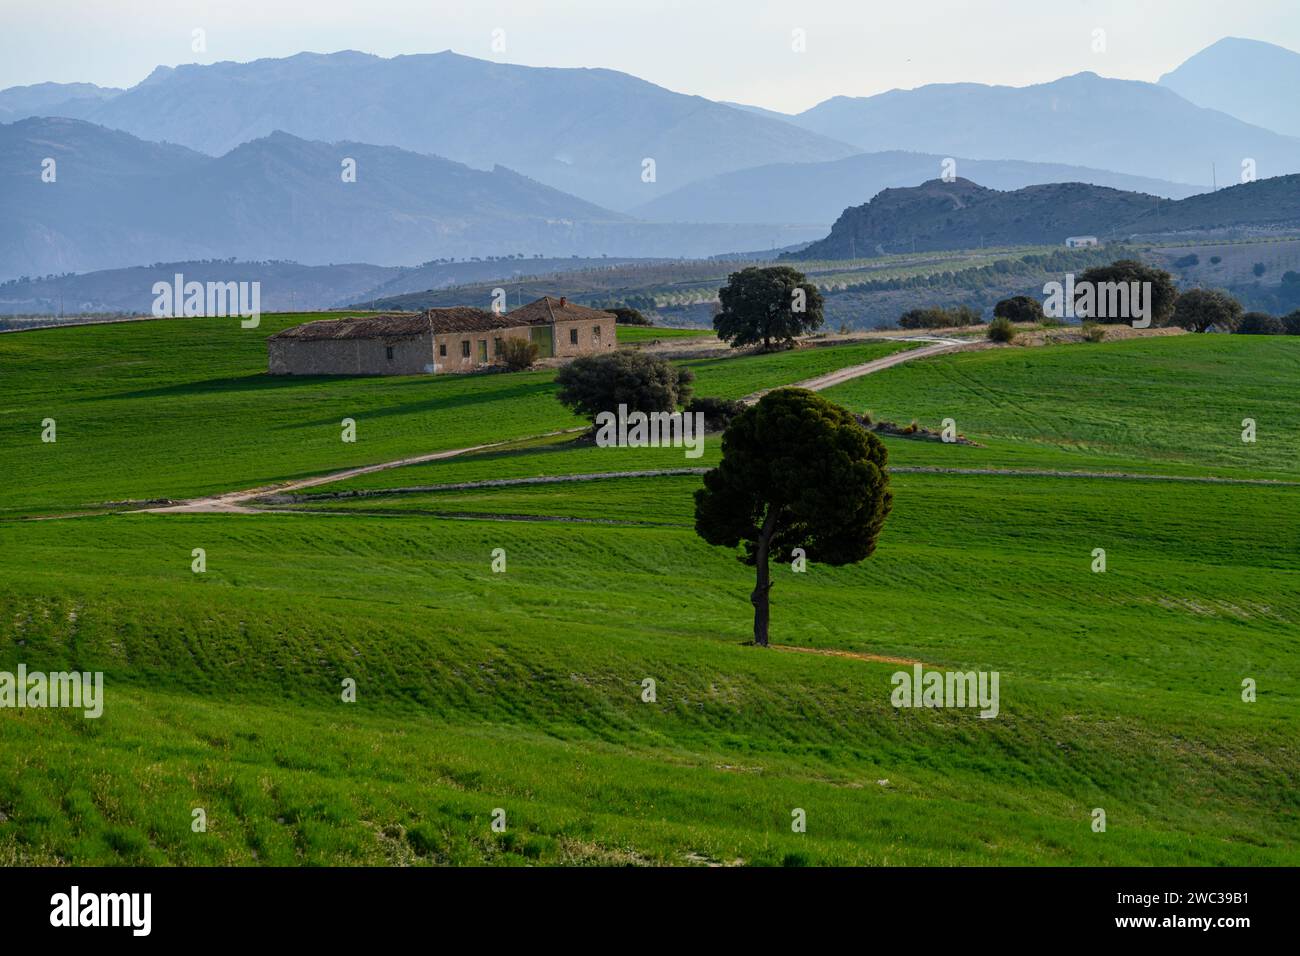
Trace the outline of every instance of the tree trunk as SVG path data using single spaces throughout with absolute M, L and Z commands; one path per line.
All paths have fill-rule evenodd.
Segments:
M 756 553 L 756 567 L 757 577 L 756 586 L 751 595 L 751 601 L 754 607 L 754 645 L 767 648 L 769 642 L 769 593 L 772 586 L 768 560 L 770 544 L 776 525 L 777 508 L 771 505 L 758 539 Z

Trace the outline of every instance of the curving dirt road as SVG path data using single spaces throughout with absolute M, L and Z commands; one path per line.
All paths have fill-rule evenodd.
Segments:
M 247 507 L 246 502 L 273 494 L 283 494 L 393 468 L 449 458 L 530 439 L 584 431 L 583 427 L 561 431 L 409 457 L 387 462 L 352 468 L 314 477 L 200 498 L 163 506 L 134 509 L 132 513 L 220 513 L 251 514 L 263 509 Z M 874 361 L 846 368 L 797 383 L 793 386 L 817 391 L 859 377 L 887 369 L 903 362 L 929 357 L 969 346 L 971 343 L 931 336 L 912 336 L 898 341 L 928 342 L 933 344 L 896 353 Z M 744 401 L 753 404 L 771 389 L 745 397 Z

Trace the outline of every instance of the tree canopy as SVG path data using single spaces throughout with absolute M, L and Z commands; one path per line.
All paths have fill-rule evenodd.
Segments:
M 860 562 L 874 553 L 879 534 L 892 506 L 886 448 L 878 437 L 862 427 L 848 411 L 805 389 L 786 388 L 773 391 L 735 418 L 722 437 L 722 462 L 702 477 L 704 486 L 695 493 L 697 534 L 711 545 L 732 548 L 744 544 L 743 562 L 756 568 L 756 586 L 750 597 L 755 610 L 754 643 L 763 647 L 768 644 L 770 557 L 791 562 L 798 547 L 807 561 L 838 565 Z
M 1018 295 L 999 301 L 994 308 L 994 318 L 1005 318 L 1012 322 L 1040 322 L 1044 320 L 1045 316 L 1042 304 L 1039 300 L 1033 297 L 1024 295 Z
M 929 306 L 912 309 L 904 313 L 898 320 L 898 327 L 905 329 L 929 329 L 972 326 L 981 323 L 981 314 L 969 306 L 963 304 L 952 308 L 945 308 L 941 306 Z
M 1278 335 L 1285 334 L 1286 330 L 1282 319 L 1268 313 L 1255 311 L 1246 313 L 1242 318 L 1235 331 L 1239 334 L 1272 335 Z
M 1080 275 L 1076 281 L 1076 296 L 1081 294 L 1081 287 L 1086 283 L 1091 283 L 1094 287 L 1106 283 L 1151 283 L 1151 327 L 1169 325 L 1178 295 L 1177 289 L 1170 274 L 1166 271 L 1146 265 L 1136 260 L 1122 259 L 1107 265 L 1090 268 Z M 1110 324 L 1129 324 L 1135 316 L 1095 314 L 1087 317 L 1092 321 Z
M 1221 332 L 1233 332 L 1241 321 L 1243 309 L 1240 303 L 1225 292 L 1207 289 L 1190 289 L 1178 297 L 1171 324 L 1196 332 L 1206 332 L 1212 327 Z
M 820 327 L 823 322 L 823 298 L 816 286 L 808 282 L 804 274 L 789 266 L 768 267 L 748 267 L 729 276 L 728 284 L 718 291 L 721 309 L 714 319 L 714 327 L 719 338 L 737 347 L 760 343 L 767 349 L 774 342 L 791 345 L 795 337 Z
M 691 397 L 693 373 L 688 369 L 678 367 L 660 357 L 637 351 L 620 351 L 608 354 L 581 356 L 560 370 L 555 379 L 559 387 L 557 399 L 577 413 L 593 420 L 601 412 L 616 412 L 620 405 L 626 405 L 629 412 L 671 412 Z

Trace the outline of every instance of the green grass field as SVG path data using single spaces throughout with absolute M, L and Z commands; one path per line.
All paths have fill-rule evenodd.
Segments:
M 312 380 L 271 387 L 257 380 L 263 353 L 226 328 L 179 322 L 171 356 L 144 323 L 0 336 L 6 511 L 0 529 L 0 670 L 103 670 L 108 700 L 98 721 L 64 710 L 0 710 L 0 863 L 319 864 L 1295 864 L 1300 861 L 1300 487 L 996 475 L 896 474 L 895 505 L 874 558 L 854 567 L 774 568 L 773 642 L 814 652 L 749 648 L 751 570 L 691 531 L 694 474 L 318 499 L 299 506 L 332 514 L 109 514 L 42 522 L 17 517 L 112 500 L 228 490 L 401 455 L 538 434 L 573 422 L 552 398 L 546 373 L 435 380 Z M 828 392 L 851 409 L 932 425 L 949 414 L 983 449 L 889 439 L 896 464 L 1110 470 L 1118 462 L 1142 473 L 1296 477 L 1295 343 L 1272 338 L 1183 337 L 1144 342 L 978 352 L 903 365 Z M 718 460 L 715 436 L 697 461 L 673 449 L 600 449 L 561 435 L 318 487 L 312 492 L 709 465 Z M 906 666 L 876 656 L 1001 674 L 1000 716 L 891 707 L 891 675 Z M 734 396 L 868 360 L 858 346 L 698 364 L 699 392 Z M 343 403 L 366 404 L 357 445 L 338 443 L 336 414 Z M 1240 428 L 1241 408 L 1258 409 L 1260 442 L 1238 449 Z M 57 447 L 38 442 L 44 401 L 60 420 Z M 792 809 L 807 811 L 807 833 L 791 833 Z M 191 831 L 193 808 L 206 809 L 208 833 Z M 1094 548 L 1107 550 L 1107 573 L 1091 573 Z M 1242 702 L 1242 679 L 1258 682 L 1258 702 Z M 206 550 L 207 572 L 191 572 L 192 549 Z M 1106 809 L 1107 832 L 1092 832 L 1092 809 Z M 494 808 L 506 810 L 506 833 L 490 830 Z M 356 703 L 340 700 L 343 680 L 356 680 Z M 218 408 L 242 416 L 203 429 Z M 656 681 L 656 701 L 642 701 L 643 679 Z M 319 451 L 306 435 L 330 432 Z
M 653 326 L 618 325 L 616 332 L 617 340 L 620 345 L 637 345 L 650 342 L 704 336 L 712 336 L 712 329 L 676 328 Z

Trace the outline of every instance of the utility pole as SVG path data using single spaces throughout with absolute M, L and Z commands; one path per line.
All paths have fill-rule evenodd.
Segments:
M 1212 177 L 1213 191 L 1217 191 L 1217 172 L 1216 167 L 1214 162 L 1212 160 Z

